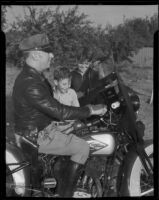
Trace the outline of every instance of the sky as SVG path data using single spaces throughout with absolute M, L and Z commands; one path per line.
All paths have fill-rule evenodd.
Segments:
M 115 26 L 123 22 L 123 17 L 131 19 L 135 17 L 138 17 L 145 18 L 146 16 L 151 17 L 153 14 L 158 12 L 158 5 L 79 5 L 79 13 L 84 13 L 88 15 L 87 19 L 91 20 L 95 26 L 101 24 L 103 28 L 105 25 L 109 23 L 113 26 Z M 23 17 L 24 15 L 24 7 L 26 6 L 12 6 L 12 8 L 7 8 L 6 18 L 8 21 L 8 23 L 13 23 L 11 22 L 15 21 L 15 17 L 18 16 Z M 47 9 L 49 8 L 53 10 L 55 10 L 56 6 L 55 5 L 47 6 L 42 5 L 44 6 L 34 6 L 37 7 Z M 61 6 L 61 8 L 59 9 L 66 11 L 70 8 L 75 7 L 72 5 L 64 5 L 66 6 Z

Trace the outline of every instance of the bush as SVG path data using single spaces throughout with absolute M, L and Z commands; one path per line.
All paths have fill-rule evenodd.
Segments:
M 25 13 L 24 19 L 18 18 L 11 28 L 6 34 L 7 58 L 8 60 L 13 62 L 16 65 L 21 66 L 21 60 L 18 49 L 18 45 L 20 41 L 24 38 L 37 33 L 43 33 L 43 32 L 47 34 L 51 43 L 53 52 L 55 56 L 55 65 L 63 65 L 70 66 L 72 69 L 77 63 L 86 58 L 91 60 L 95 60 L 97 58 L 101 56 L 105 56 L 109 57 L 113 55 L 114 61 L 118 63 L 128 59 L 132 55 L 134 51 L 136 52 L 142 47 L 148 45 L 152 45 L 154 31 L 157 29 L 158 20 L 157 15 L 155 15 L 149 19 L 147 18 L 143 19 L 139 18 L 131 19 L 126 19 L 123 24 L 117 25 L 119 26 L 113 28 L 108 24 L 104 29 L 99 26 L 95 27 L 91 26 L 91 21 L 87 19 L 87 15 L 78 13 L 78 6 L 75 7 L 65 12 L 60 12 L 60 6 L 57 7 L 55 11 L 49 9 L 45 11 L 41 9 L 38 13 L 37 9 L 31 6 L 27 6 L 29 13 L 27 16 Z

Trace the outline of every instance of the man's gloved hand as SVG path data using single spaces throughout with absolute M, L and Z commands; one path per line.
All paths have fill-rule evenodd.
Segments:
M 87 105 L 89 108 L 92 116 L 93 115 L 98 115 L 102 116 L 107 112 L 107 108 L 106 105 L 100 104 L 96 104 L 98 105 Z

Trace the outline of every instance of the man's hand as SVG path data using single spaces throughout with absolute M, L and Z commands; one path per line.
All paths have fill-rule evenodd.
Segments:
M 102 116 L 107 112 L 107 108 L 106 105 L 100 104 L 96 105 L 88 105 L 89 108 L 91 112 L 91 115 L 98 115 Z

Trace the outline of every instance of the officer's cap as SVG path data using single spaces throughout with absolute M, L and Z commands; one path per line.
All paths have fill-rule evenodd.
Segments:
M 49 40 L 46 34 L 44 33 L 42 34 L 37 34 L 29 37 L 21 41 L 20 46 L 19 44 L 19 48 L 22 52 L 36 50 L 47 52 L 50 53 L 48 52 L 52 52 L 52 48 L 51 48 Z

